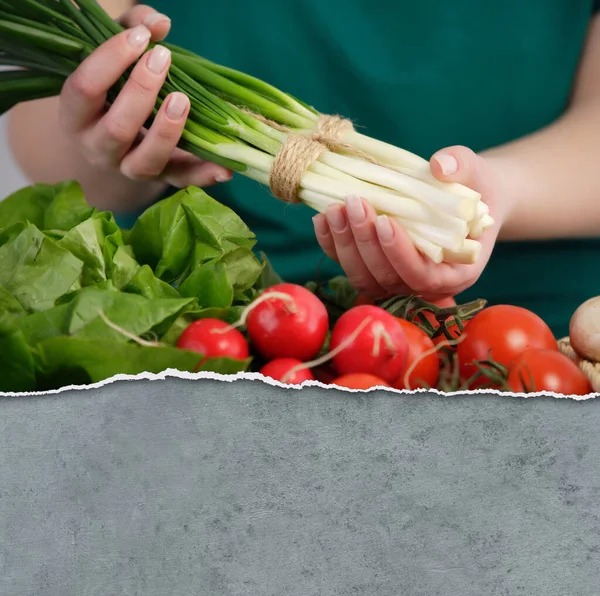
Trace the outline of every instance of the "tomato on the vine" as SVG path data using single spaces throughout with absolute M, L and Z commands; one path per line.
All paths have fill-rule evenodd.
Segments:
M 461 378 L 465 380 L 471 378 L 477 369 L 474 363 L 491 360 L 496 363 L 507 367 L 515 357 L 527 350 L 533 348 L 539 348 L 557 351 L 558 345 L 553 333 L 545 322 L 537 315 L 522 307 L 506 305 L 498 305 L 486 308 L 473 317 L 469 322 L 464 334 L 464 338 L 457 348 Z M 476 388 L 480 383 L 476 383 L 472 388 Z
M 415 323 L 421 324 L 423 316 L 428 321 L 435 331 L 439 328 L 440 324 L 435 314 L 429 310 L 420 310 L 418 316 L 416 313 L 419 308 L 415 307 L 408 311 L 407 319 Z M 440 308 L 448 308 L 457 306 L 456 301 L 451 296 L 437 301 L 432 301 L 429 303 Z
M 456 321 L 452 316 L 445 322 L 447 331 L 452 339 L 457 339 L 462 333 Z M 433 344 L 438 345 L 445 341 L 450 340 L 442 330 L 439 334 L 432 338 Z M 451 350 L 455 350 L 457 346 L 452 346 L 444 345 L 444 347 Z M 463 331 L 466 327 L 469 321 L 462 321 Z
M 516 357 L 509 366 L 508 385 L 511 391 L 519 393 L 538 392 L 551 392 L 564 395 L 587 395 L 593 391 L 589 381 L 579 367 L 566 356 L 554 350 L 544 349 L 529 349 Z
M 439 374 L 439 365 L 438 354 L 433 351 L 435 347 L 434 343 L 430 337 L 420 328 L 414 324 L 403 319 L 398 319 L 406 336 L 408 343 L 408 355 L 405 370 L 401 376 L 394 382 L 393 386 L 397 389 L 413 389 L 434 387 L 438 380 Z M 415 361 L 418 361 L 408 379 L 408 387 L 405 383 L 405 372 L 412 366 Z

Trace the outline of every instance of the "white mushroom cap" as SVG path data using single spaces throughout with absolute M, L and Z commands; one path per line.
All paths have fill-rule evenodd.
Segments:
M 570 342 L 571 346 L 578 354 L 582 358 L 595 362 L 600 362 L 600 296 L 589 299 L 581 305 L 580 305 L 573 315 L 570 322 Z

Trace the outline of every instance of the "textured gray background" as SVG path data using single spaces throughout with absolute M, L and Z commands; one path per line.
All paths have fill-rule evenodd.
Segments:
M 597 596 L 600 592 L 600 403 L 596 400 L 578 402 L 549 398 L 525 399 L 490 396 L 447 397 L 350 394 L 319 389 L 285 390 L 250 381 L 230 382 L 168 380 L 118 383 L 99 389 L 39 397 L 0 398 L 0 595 L 5 596 L 439 596 Z

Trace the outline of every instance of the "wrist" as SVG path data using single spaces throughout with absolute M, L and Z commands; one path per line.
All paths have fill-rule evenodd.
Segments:
M 509 226 L 514 216 L 519 199 L 518 183 L 515 188 L 515 169 L 510 159 L 494 151 L 490 150 L 480 153 L 486 164 L 487 171 L 485 188 L 482 189 L 483 200 L 488 203 L 492 215 L 499 229 Z

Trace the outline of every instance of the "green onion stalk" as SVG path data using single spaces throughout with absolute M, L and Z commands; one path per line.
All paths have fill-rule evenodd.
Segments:
M 172 91 L 184 92 L 190 99 L 191 109 L 178 147 L 202 159 L 214 162 L 266 185 L 279 199 L 303 203 L 321 213 L 330 205 L 343 202 L 347 195 L 359 195 L 369 202 L 377 212 L 393 218 L 406 229 L 416 247 L 435 262 L 475 263 L 481 248 L 478 238 L 494 223 L 480 194 L 462 185 L 438 181 L 432 174 L 426 160 L 414 154 L 356 131 L 349 121 L 324 115 L 305 103 L 257 78 L 218 64 L 170 43 L 165 43 L 173 56 L 169 72 L 146 126 L 150 126 L 164 100 Z M 93 0 L 0 0 L 0 65 L 11 68 L 0 72 L 0 114 L 20 103 L 58 95 L 65 81 L 81 62 L 105 41 L 124 30 Z M 127 81 L 130 68 L 108 94 L 108 104 L 114 100 Z

